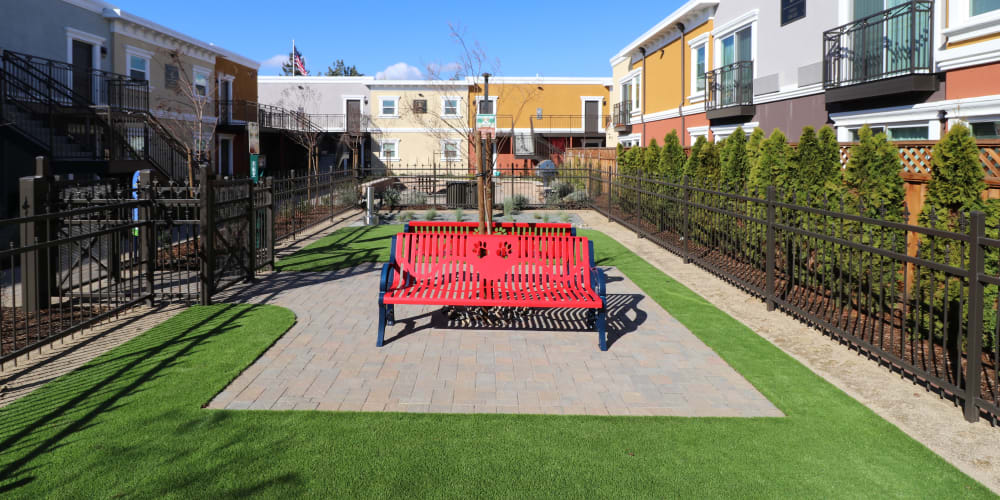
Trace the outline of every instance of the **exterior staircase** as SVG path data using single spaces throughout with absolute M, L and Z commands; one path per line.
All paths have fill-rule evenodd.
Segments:
M 49 157 L 56 172 L 69 173 L 89 172 L 104 175 L 124 175 L 140 169 L 152 169 L 167 179 L 182 182 L 187 178 L 187 151 L 149 112 L 148 82 L 133 80 L 126 76 L 92 69 L 88 75 L 73 75 L 74 68 L 66 63 L 3 50 L 0 60 L 0 121 Z

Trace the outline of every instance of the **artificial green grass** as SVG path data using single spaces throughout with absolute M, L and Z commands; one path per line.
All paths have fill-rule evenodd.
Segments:
M 292 255 L 275 263 L 276 271 L 331 271 L 355 266 L 367 263 L 384 262 L 389 259 L 389 238 L 403 229 L 400 225 L 346 227 L 320 239 Z
M 991 492 L 737 322 L 603 234 L 587 231 L 580 234 L 594 239 L 601 265 L 614 265 L 715 350 L 788 416 L 781 418 L 700 418 L 352 413 L 203 410 L 199 408 L 272 343 L 293 322 L 290 312 L 275 307 L 215 306 L 192 309 L 0 411 L 0 496 L 11 497 L 279 497 L 379 496 L 492 497 L 987 497 Z M 339 231 L 334 242 L 362 241 L 367 255 L 381 252 L 367 241 L 376 229 Z M 315 252 L 308 261 L 324 271 L 355 260 L 344 254 L 327 260 Z M 298 269 L 309 270 L 306 261 L 299 260 Z

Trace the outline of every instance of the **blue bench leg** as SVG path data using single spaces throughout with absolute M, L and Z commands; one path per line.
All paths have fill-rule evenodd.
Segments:
M 606 326 L 606 311 L 603 307 L 597 311 L 597 315 L 596 326 L 599 336 L 599 346 L 601 351 L 607 351 Z
M 382 347 L 384 342 L 384 336 L 387 318 L 386 306 L 379 304 L 379 316 L 377 344 L 377 347 Z

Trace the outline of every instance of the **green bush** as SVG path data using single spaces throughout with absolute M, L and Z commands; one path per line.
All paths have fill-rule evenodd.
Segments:
M 812 200 L 811 206 L 818 206 L 829 194 L 838 194 L 842 181 L 839 148 L 835 134 L 830 127 L 824 127 L 818 136 L 812 127 L 804 127 L 794 158 L 797 167 L 792 171 L 791 189 L 797 194 L 797 202 L 802 205 L 806 204 L 806 200 Z
M 672 131 L 664 138 L 664 147 L 661 149 L 659 157 L 659 165 L 656 171 L 657 175 L 667 179 L 671 182 L 678 182 L 683 174 L 684 166 L 687 159 L 679 140 L 676 131 Z
M 921 225 L 958 233 L 968 233 L 968 216 L 971 211 L 986 211 L 989 236 L 995 238 L 1000 218 L 1000 204 L 995 199 L 985 203 L 980 197 L 986 186 L 978 147 L 968 127 L 958 123 L 952 127 L 944 138 L 933 147 L 931 179 L 928 183 L 925 204 L 920 216 Z M 982 321 L 984 325 L 984 348 L 991 349 L 997 345 L 995 339 L 997 296 L 996 287 L 987 287 L 986 306 L 985 318 L 969 318 L 966 297 L 966 280 L 951 279 L 942 271 L 930 271 L 924 268 L 921 281 L 922 296 L 928 303 L 924 307 L 928 309 L 933 305 L 934 315 L 925 314 L 920 328 L 924 337 L 930 331 L 936 336 L 954 340 L 961 337 L 961 326 L 971 321 Z M 960 268 L 968 267 L 969 257 L 968 245 L 961 245 L 947 239 L 935 241 L 936 237 L 923 235 L 920 242 L 920 257 Z M 996 251 L 987 251 L 986 275 L 995 276 L 1000 272 Z M 945 317 L 943 311 L 949 311 L 949 317 Z
M 392 188 L 388 188 L 382 192 L 382 196 L 384 203 L 388 206 L 389 210 L 393 210 L 399 205 L 401 197 L 401 193 L 396 189 Z
M 458 222 L 462 222 L 464 218 L 464 212 L 462 208 L 456 208 L 454 209 L 454 213 L 455 221 Z
M 742 192 L 746 186 L 750 170 L 750 159 L 747 152 L 747 137 L 742 128 L 737 128 L 723 143 L 721 155 L 721 167 L 722 189 L 730 193 Z
M 769 138 L 762 142 L 751 168 L 749 183 L 750 188 L 757 193 L 759 197 L 763 197 L 768 187 L 773 185 L 787 196 L 789 191 L 793 191 L 794 187 L 789 185 L 789 174 L 791 170 L 791 158 L 792 152 L 786 140 L 786 136 L 779 130 L 775 129 Z
M 513 209 L 514 213 L 519 213 L 527 208 L 529 202 L 526 196 L 520 194 L 516 194 L 511 197 L 513 204 Z
M 698 151 L 697 153 L 699 157 L 695 165 L 696 170 L 691 181 L 692 184 L 708 189 L 715 190 L 720 189 L 721 179 L 721 165 L 720 150 L 719 146 L 711 142 L 706 141 Z
M 703 147 L 708 143 L 705 137 L 702 136 L 697 139 L 695 143 L 691 148 L 690 153 L 684 166 L 683 175 L 689 178 L 689 182 L 693 184 L 698 184 L 695 178 L 700 168 L 701 157 L 700 152 Z
M 659 168 L 660 158 L 660 149 L 655 138 L 653 138 L 647 147 L 643 148 L 642 165 L 640 170 L 642 176 L 651 176 L 655 174 Z
M 431 221 L 435 220 L 437 216 L 437 212 L 436 209 L 432 208 L 425 212 L 425 220 L 430 221 Z
M 406 211 L 400 215 L 400 221 L 404 222 L 408 222 L 414 220 L 415 216 L 414 212 L 410 211 Z
M 901 165 L 898 148 L 890 143 L 884 133 L 874 134 L 866 124 L 859 132 L 859 143 L 851 149 L 850 159 L 845 170 L 844 181 L 849 208 L 855 212 L 860 208 L 864 208 L 862 215 L 873 218 L 883 218 L 896 222 L 902 222 L 903 205 L 905 194 L 904 182 L 900 175 Z
M 504 218 L 508 220 L 512 219 L 514 211 L 514 199 L 509 197 L 503 200 L 503 208 Z

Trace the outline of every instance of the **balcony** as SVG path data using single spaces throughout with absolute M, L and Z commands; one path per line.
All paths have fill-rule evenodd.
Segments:
M 612 119 L 616 132 L 622 133 L 628 131 L 631 123 L 631 117 L 632 105 L 631 101 L 626 101 L 614 104 Z
M 938 81 L 933 72 L 933 51 L 932 38 L 934 2 L 929 0 L 916 0 L 894 7 L 828 31 L 824 33 L 824 82 L 827 103 L 839 103 L 897 95 L 935 92 L 938 88 Z
M 552 115 L 530 116 L 531 129 L 536 133 L 552 135 L 575 136 L 602 136 L 611 119 L 610 115 Z
M 706 96 L 705 105 L 706 115 L 709 120 L 731 119 L 752 117 L 756 111 L 753 101 L 753 61 L 742 61 L 721 67 L 706 73 Z

